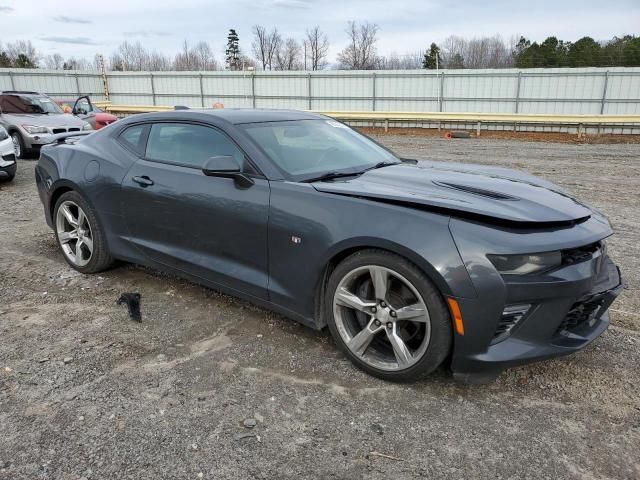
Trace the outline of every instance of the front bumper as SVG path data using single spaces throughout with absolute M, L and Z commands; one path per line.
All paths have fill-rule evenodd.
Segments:
M 619 269 L 607 255 L 604 248 L 598 248 L 573 263 L 567 264 L 551 272 L 534 275 L 500 275 L 485 256 L 501 242 L 514 250 L 528 252 L 573 249 L 599 242 L 611 233 L 609 225 L 593 218 L 582 225 L 563 230 L 515 234 L 505 231 L 483 229 L 482 235 L 469 236 L 470 232 L 480 233 L 475 226 L 452 225 L 452 229 L 458 234 L 456 241 L 477 293 L 476 298 L 457 298 L 464 320 L 464 335 L 456 335 L 451 365 L 455 378 L 468 383 L 485 383 L 492 380 L 507 368 L 573 353 L 583 348 L 605 331 L 609 323 L 608 308 L 622 290 L 623 285 Z M 520 315 L 509 315 L 514 310 L 525 313 Z M 506 335 L 504 325 L 510 325 Z
M 609 258 L 605 257 L 602 267 L 590 290 L 581 294 L 583 281 L 567 284 L 545 285 L 539 292 L 531 286 L 526 301 L 532 305 L 529 311 L 514 328 L 512 333 L 505 339 L 494 344 L 490 338 L 484 351 L 472 351 L 454 357 L 452 368 L 455 378 L 468 383 L 484 383 L 493 379 L 507 368 L 573 353 L 585 347 L 605 331 L 609 324 L 608 308 L 623 289 L 623 285 L 619 269 Z M 459 300 L 465 323 L 479 321 L 472 313 L 476 308 L 478 300 Z M 520 303 L 526 300 L 522 298 L 509 299 L 507 304 Z M 554 290 L 553 296 L 545 296 L 544 292 L 550 289 Z M 540 297 L 536 293 L 543 293 Z
M 15 155 L 12 153 L 0 157 L 0 180 L 11 178 L 16 175 L 17 168 L 17 164 L 15 159 Z

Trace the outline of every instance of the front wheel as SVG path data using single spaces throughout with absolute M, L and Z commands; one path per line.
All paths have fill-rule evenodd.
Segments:
M 14 151 L 16 159 L 20 159 L 24 158 L 25 154 L 25 148 L 24 143 L 21 136 L 18 132 L 13 132 L 11 135 L 12 142 L 14 147 Z
M 104 270 L 109 267 L 112 262 L 107 246 L 103 231 L 97 217 L 87 202 L 77 192 L 69 191 L 60 196 L 54 208 L 54 223 L 56 236 L 58 243 L 67 263 L 75 269 L 83 273 L 94 273 Z
M 451 347 L 452 328 L 449 312 L 438 290 L 419 268 L 404 258 L 386 251 L 374 250 L 365 250 L 353 254 L 338 265 L 331 275 L 327 286 L 325 302 L 329 328 L 335 341 L 356 366 L 377 377 L 394 381 L 412 381 L 427 375 L 437 368 L 445 359 Z

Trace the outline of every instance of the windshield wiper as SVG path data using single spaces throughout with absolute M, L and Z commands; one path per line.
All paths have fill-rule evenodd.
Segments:
M 385 167 L 399 164 L 403 162 L 401 162 L 393 161 L 395 162 L 389 161 L 383 161 L 379 162 L 375 165 L 366 169 L 365 171 L 368 171 Z
M 303 180 L 301 181 L 305 183 L 309 183 L 319 181 L 325 181 L 345 177 L 358 176 L 365 172 L 363 171 L 359 171 L 357 172 L 329 172 L 319 176 Z

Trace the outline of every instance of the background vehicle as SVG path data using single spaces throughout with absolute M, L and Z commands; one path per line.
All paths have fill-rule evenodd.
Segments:
M 95 131 L 117 121 L 117 116 L 105 112 L 94 105 L 93 104 L 88 96 L 82 96 L 75 99 L 67 99 L 55 100 L 64 110 L 68 107 L 71 113 L 77 117 L 89 123 Z
M 71 145 L 57 144 L 43 149 L 35 174 L 48 223 L 53 228 L 67 263 L 85 274 L 105 269 L 116 258 L 152 266 L 272 308 L 313 328 L 329 328 L 337 344 L 357 366 L 383 379 L 412 380 L 434 371 L 449 355 L 454 375 L 473 382 L 490 378 L 509 366 L 569 353 L 586 346 L 608 327 L 607 309 L 622 288 L 619 272 L 606 253 L 604 239 L 613 233 L 606 219 L 549 182 L 521 172 L 493 167 L 398 159 L 388 150 L 344 125 L 320 115 L 289 111 L 240 110 L 180 111 L 133 116 Z
M 0 126 L 0 181 L 10 181 L 15 177 L 17 166 L 15 156 L 13 143 L 10 136 L 4 127 Z
M 86 121 L 64 114 L 63 110 L 49 97 L 41 93 L 25 91 L 3 91 L 0 95 L 0 125 L 4 126 L 9 133 L 13 141 L 16 158 L 22 158 L 31 151 L 38 151 L 40 147 L 52 141 L 52 135 L 69 132 L 74 132 L 93 129 Z

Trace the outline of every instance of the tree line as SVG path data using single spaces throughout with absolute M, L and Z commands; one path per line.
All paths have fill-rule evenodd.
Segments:
M 184 41 L 179 51 L 173 56 L 147 48 L 140 42 L 123 42 L 105 60 L 98 54 L 92 59 L 70 57 L 65 59 L 59 54 L 42 56 L 30 41 L 18 41 L 0 46 L 0 67 L 29 68 L 43 68 L 59 70 L 99 70 L 104 65 L 106 69 L 118 71 L 191 71 L 260 69 L 265 70 L 320 70 L 328 68 L 358 70 L 443 69 L 510 68 L 640 66 L 640 37 L 629 35 L 599 42 L 590 37 L 584 37 L 574 42 L 560 40 L 556 37 L 550 37 L 539 43 L 521 36 L 506 40 L 499 35 L 471 38 L 451 35 L 439 44 L 433 42 L 426 50 L 404 53 L 378 54 L 380 27 L 375 23 L 349 21 L 345 31 L 348 41 L 332 63 L 329 58 L 329 38 L 318 25 L 308 29 L 300 39 L 282 35 L 276 27 L 268 28 L 262 25 L 255 25 L 251 28 L 250 39 L 244 48 L 236 29 L 229 29 L 223 62 L 219 62 L 209 42 L 201 41 L 191 45 Z

